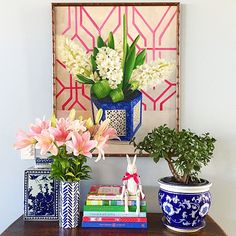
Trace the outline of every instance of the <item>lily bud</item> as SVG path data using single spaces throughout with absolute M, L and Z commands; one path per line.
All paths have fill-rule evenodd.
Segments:
M 96 115 L 95 122 L 95 124 L 99 124 L 99 123 L 101 119 L 103 114 L 103 110 L 101 109 L 99 109 Z
M 56 127 L 56 117 L 54 113 L 53 113 L 50 120 L 51 126 L 52 127 Z
M 69 114 L 69 117 L 70 121 L 71 121 L 75 120 L 76 112 L 76 110 L 74 109 L 72 109 Z
M 87 130 L 88 129 L 92 128 L 94 124 L 93 123 L 92 119 L 90 117 L 88 120 L 87 118 L 86 125 Z

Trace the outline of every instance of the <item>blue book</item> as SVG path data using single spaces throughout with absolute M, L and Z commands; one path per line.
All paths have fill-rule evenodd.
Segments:
M 146 229 L 147 227 L 147 223 L 141 222 L 82 222 L 82 227 L 87 228 L 131 228 L 142 229 Z
M 138 216 L 136 213 L 137 212 L 127 212 L 129 213 L 121 212 L 104 212 L 88 211 L 84 211 L 83 214 L 83 216 L 92 217 L 146 217 L 146 212 L 140 212 Z

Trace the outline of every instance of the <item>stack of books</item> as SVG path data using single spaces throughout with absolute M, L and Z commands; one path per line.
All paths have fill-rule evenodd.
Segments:
M 108 185 L 95 185 L 91 187 L 89 193 L 88 193 L 86 202 L 84 206 L 84 211 L 82 223 L 82 227 L 95 228 L 147 228 L 147 224 L 146 209 L 147 208 L 145 199 L 140 200 L 140 213 L 136 215 L 136 196 L 129 196 L 129 212 L 125 214 L 124 200 L 121 199 L 122 186 Z

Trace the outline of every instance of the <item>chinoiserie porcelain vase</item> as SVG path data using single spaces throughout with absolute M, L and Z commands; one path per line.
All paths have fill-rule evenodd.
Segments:
M 80 217 L 79 213 L 79 209 L 80 189 L 80 182 L 60 182 L 59 206 L 59 226 L 63 228 L 74 228 L 78 226 L 79 222 L 79 217 Z
M 102 120 L 109 119 L 111 127 L 116 129 L 118 135 L 121 141 L 130 141 L 141 126 L 142 120 L 142 93 L 137 90 L 127 98 L 123 101 L 119 102 L 112 102 L 111 98 L 97 99 L 92 93 L 91 96 L 93 118 L 95 119 L 94 113 L 95 108 L 99 109 L 103 109 L 103 113 Z
M 164 215 L 162 219 L 163 223 L 169 228 L 175 231 L 182 232 L 195 232 L 199 230 L 205 226 L 205 222 L 204 217 L 208 213 L 211 203 L 211 195 L 209 191 L 212 184 L 206 180 L 202 180 L 200 185 L 183 185 L 175 183 L 171 183 L 168 181 L 169 177 L 166 177 L 159 180 L 160 189 L 158 195 L 159 203 Z

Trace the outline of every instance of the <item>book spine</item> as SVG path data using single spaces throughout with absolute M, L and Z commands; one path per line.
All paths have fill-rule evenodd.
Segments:
M 122 206 L 124 205 L 124 201 L 122 200 L 87 200 L 86 203 L 86 205 L 92 205 L 109 206 Z M 129 206 L 136 206 L 136 201 L 132 200 L 133 201 L 128 201 Z M 140 201 L 140 206 L 146 206 L 146 201 Z
M 145 217 L 83 217 L 83 222 L 147 222 L 147 218 Z
M 113 195 L 115 196 L 109 195 L 102 195 L 88 194 L 87 196 L 87 200 L 121 200 L 121 199 L 120 195 Z M 131 200 L 136 201 L 136 196 L 129 196 L 129 200 Z M 143 200 L 142 198 L 141 200 Z
M 101 195 L 88 195 L 87 198 L 89 200 L 119 200 L 121 199 L 120 196 L 115 196 Z
M 127 212 L 129 213 L 121 212 L 107 212 L 91 211 L 84 211 L 83 214 L 83 216 L 88 217 L 146 217 L 146 212 L 140 212 L 138 216 L 136 213 L 137 212 Z
M 147 228 L 147 223 L 137 222 L 105 222 L 82 222 L 82 227 L 95 228 Z
M 84 211 L 97 211 L 114 212 L 123 212 L 125 211 L 125 207 L 123 206 L 104 206 L 94 205 L 96 206 L 92 205 L 84 205 Z M 135 212 L 136 210 L 136 206 L 130 206 L 128 207 L 130 212 Z M 142 212 L 146 212 L 146 206 L 140 206 L 140 211 Z

